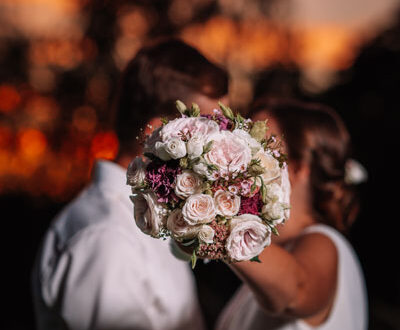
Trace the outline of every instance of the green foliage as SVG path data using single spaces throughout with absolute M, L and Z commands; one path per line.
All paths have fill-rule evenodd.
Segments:
M 203 147 L 203 154 L 208 153 L 211 149 L 214 141 L 210 141 L 205 145 Z
M 261 259 L 260 261 L 259 256 L 256 256 L 252 258 L 251 257 L 250 261 L 255 262 L 261 263 Z
M 266 121 L 258 121 L 254 123 L 250 131 L 250 135 L 256 140 L 261 143 L 264 140 L 268 129 Z

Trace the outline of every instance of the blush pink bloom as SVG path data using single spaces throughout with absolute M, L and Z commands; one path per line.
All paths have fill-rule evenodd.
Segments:
M 239 261 L 248 260 L 260 254 L 266 246 L 271 243 L 271 233 L 269 227 L 262 223 L 262 220 L 257 216 L 249 214 L 242 214 L 244 215 L 232 218 L 230 227 L 231 231 L 226 243 L 226 249 L 229 256 L 233 261 Z
M 214 197 L 217 213 L 224 216 L 229 217 L 231 217 L 235 215 L 239 212 L 240 204 L 240 197 L 230 192 L 222 190 L 218 190 L 215 194 Z
M 162 128 L 160 132 L 160 137 L 163 142 L 170 140 L 172 138 L 181 138 L 186 137 L 186 140 L 195 135 L 199 138 L 204 137 L 204 138 L 219 131 L 219 128 L 217 123 L 213 121 L 206 118 L 200 117 L 191 117 L 187 118 L 179 118 L 171 121 Z
M 208 140 L 213 142 L 212 146 L 210 151 L 204 155 L 205 161 L 209 164 L 215 165 L 218 169 L 220 176 L 224 177 L 235 172 L 237 173 L 246 171 L 248 165 L 251 160 L 251 151 L 246 142 L 229 131 L 222 131 L 217 134 L 210 136 Z

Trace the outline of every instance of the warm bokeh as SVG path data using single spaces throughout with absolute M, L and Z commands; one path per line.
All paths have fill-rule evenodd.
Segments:
M 280 66 L 299 69 L 304 93 L 317 93 L 326 89 L 335 79 L 336 72 L 351 66 L 360 46 L 378 31 L 379 27 L 348 26 L 342 22 L 329 21 L 309 23 L 300 10 L 302 19 L 293 19 L 300 5 L 295 1 L 271 1 L 266 4 L 262 1 L 200 0 L 171 0 L 163 2 L 66 0 L 1 0 L 0 5 L 0 134 L 0 194 L 11 191 L 24 192 L 37 196 L 45 195 L 60 201 L 68 200 L 88 179 L 93 160 L 97 158 L 112 159 L 117 154 L 118 142 L 111 129 L 109 111 L 119 74 L 142 45 L 151 40 L 167 35 L 177 36 L 197 47 L 213 60 L 227 67 L 232 77 L 230 95 L 232 106 L 243 109 L 253 97 L 253 77 L 269 68 Z

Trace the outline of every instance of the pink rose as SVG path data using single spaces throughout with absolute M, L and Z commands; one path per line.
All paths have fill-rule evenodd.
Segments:
M 182 209 L 182 213 L 185 221 L 190 225 L 194 225 L 208 223 L 214 220 L 216 213 L 214 202 L 213 198 L 209 195 L 203 194 L 194 194 L 189 197 L 184 205 Z
M 220 131 L 217 123 L 209 119 L 202 117 L 190 117 L 188 118 L 179 118 L 171 121 L 163 127 L 160 133 L 160 136 L 163 142 L 164 142 L 173 138 L 182 138 L 187 141 L 192 137 L 196 135 L 200 139 L 201 137 L 205 137 Z
M 204 159 L 208 164 L 215 165 L 218 169 L 220 176 L 224 177 L 235 172 L 244 172 L 247 168 L 248 165 L 251 160 L 251 151 L 246 141 L 228 131 L 222 131 L 209 137 L 209 141 L 213 140 L 213 143 L 210 151 L 204 155 Z
M 271 233 L 269 227 L 266 226 L 258 216 L 250 214 L 243 214 L 243 215 L 232 218 L 230 227 L 231 231 L 226 243 L 226 249 L 230 258 L 234 261 L 240 261 L 249 260 L 254 257 L 259 255 L 267 245 L 271 244 Z
M 239 212 L 240 205 L 240 201 L 241 201 L 240 197 L 230 192 L 222 190 L 218 190 L 215 194 L 214 197 L 217 213 L 224 216 L 231 217 L 235 215 Z

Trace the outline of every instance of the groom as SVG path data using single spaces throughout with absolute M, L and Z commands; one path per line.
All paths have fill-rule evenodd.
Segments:
M 198 103 L 203 110 L 211 111 L 217 101 L 226 95 L 228 80 L 226 72 L 212 64 L 196 50 L 180 41 L 170 40 L 142 49 L 127 67 L 123 75 L 115 110 L 115 129 L 120 141 L 120 152 L 115 162 L 99 161 L 95 166 L 92 182 L 74 201 L 70 203 L 52 223 L 45 237 L 33 270 L 33 288 L 38 329 L 181 329 L 203 329 L 203 323 L 198 305 L 193 276 L 187 264 L 174 258 L 169 251 L 167 243 L 147 236 L 140 232 L 134 223 L 132 205 L 129 199 L 130 191 L 126 183 L 126 168 L 132 158 L 142 152 L 136 138 L 147 124 L 157 124 L 160 116 L 177 115 L 174 104 L 176 99 Z

